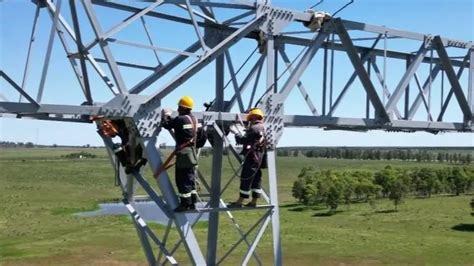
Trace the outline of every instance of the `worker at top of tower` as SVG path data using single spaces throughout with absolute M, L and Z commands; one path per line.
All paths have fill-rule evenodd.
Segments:
M 178 103 L 178 116 L 171 118 L 172 113 L 171 110 L 163 110 L 163 116 L 162 127 L 171 131 L 174 135 L 176 142 L 176 146 L 175 150 L 176 156 L 175 175 L 175 179 L 180 199 L 180 204 L 174 211 L 179 212 L 195 209 L 195 203 L 197 202 L 196 179 L 195 169 L 197 165 L 197 148 L 204 146 L 206 140 L 202 126 L 195 117 L 191 113 L 194 103 L 192 98 L 188 96 L 183 96 Z
M 265 144 L 265 128 L 263 120 L 264 114 L 259 108 L 254 108 L 249 110 L 247 115 L 248 127 L 243 135 L 238 133 L 235 136 L 236 143 L 243 145 L 241 154 L 244 155 L 244 160 L 240 177 L 240 190 L 239 197 L 236 201 L 229 204 L 228 207 L 233 208 L 238 208 L 243 206 L 250 207 L 255 207 L 262 193 L 261 183 L 262 175 L 261 169 L 266 167 L 266 162 L 265 153 L 266 149 Z M 250 197 L 251 194 L 252 200 L 244 205 L 244 201 Z

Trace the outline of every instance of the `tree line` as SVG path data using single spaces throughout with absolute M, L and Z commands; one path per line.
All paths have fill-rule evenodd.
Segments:
M 460 194 L 474 191 L 474 168 L 470 167 L 447 167 L 439 169 L 423 168 L 401 169 L 387 165 L 384 169 L 375 172 L 363 171 L 351 171 L 337 172 L 329 170 L 316 170 L 311 167 L 302 169 L 292 187 L 292 193 L 293 197 L 303 204 L 309 206 L 324 204 L 328 206 L 331 212 L 335 212 L 338 207 L 341 203 L 348 205 L 355 202 L 371 202 L 376 199 L 387 198 L 393 201 L 396 210 L 398 206 L 406 196 L 424 197 L 430 197 L 436 194 L 450 194 L 458 196 Z
M 10 148 L 17 147 L 32 148 L 36 146 L 31 142 L 14 142 L 4 141 L 0 141 L 0 147 L 6 147 Z
M 75 145 L 59 145 L 55 144 L 49 145 L 36 144 L 32 142 L 18 142 L 4 141 L 0 141 L 0 147 L 5 148 L 102 148 L 105 146 L 92 146 L 89 144 L 73 146 Z
M 339 148 L 298 149 L 291 149 L 283 148 L 277 150 L 277 156 L 284 157 L 295 157 L 301 154 L 307 157 L 322 158 L 349 159 L 374 160 L 398 160 L 407 161 L 430 162 L 444 162 L 468 164 L 472 163 L 473 159 L 473 152 L 461 153 L 457 152 L 443 151 L 416 150 L 406 149 L 395 149 L 391 150 L 369 149 Z

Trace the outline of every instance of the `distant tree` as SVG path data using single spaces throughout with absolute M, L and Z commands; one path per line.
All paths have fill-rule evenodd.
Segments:
M 339 201 L 341 200 L 344 187 L 344 184 L 338 174 L 334 173 L 330 171 L 322 171 L 315 174 L 315 185 L 316 191 L 314 203 L 318 203 L 319 202 L 324 203 L 330 208 L 328 212 L 334 212 L 338 209 Z
M 361 159 L 366 160 L 368 159 L 369 155 L 368 156 L 368 151 L 366 150 L 364 150 L 361 155 Z
M 474 216 L 474 197 L 473 197 L 470 203 L 471 208 L 472 210 L 471 215 Z
M 339 203 L 340 197 L 341 199 L 342 192 L 341 188 L 340 188 L 333 184 L 333 185 L 329 187 L 329 190 L 327 194 L 326 201 L 327 204 L 330 208 L 330 212 L 335 212 L 337 209 Z
M 448 154 L 449 158 L 449 162 L 452 163 L 454 162 L 454 158 L 453 154 Z
M 327 148 L 325 149 L 324 150 L 324 151 L 322 155 L 322 157 L 327 158 L 329 158 L 330 154 L 329 149 Z
M 438 178 L 437 174 L 433 169 L 429 168 L 421 168 L 421 169 L 413 171 L 412 176 L 412 182 L 414 183 L 415 187 L 415 191 L 425 196 L 431 197 L 432 193 L 436 191 L 440 191 L 441 189 L 441 185 Z
M 343 180 L 343 187 L 342 196 L 344 200 L 344 202 L 347 206 L 349 208 L 350 203 L 355 190 L 355 181 L 350 172 L 344 172 L 342 178 L 343 176 L 342 182 Z
M 449 178 L 451 182 L 451 187 L 456 196 L 458 196 L 462 193 L 465 192 L 465 189 L 468 184 L 470 178 L 468 178 L 462 168 L 458 167 L 454 167 Z
M 405 150 L 401 150 L 399 154 L 398 160 L 399 159 L 403 161 L 406 161 L 407 159 L 407 151 Z
M 31 142 L 27 142 L 25 145 L 26 148 L 33 148 L 35 145 Z
M 311 165 L 310 167 L 304 167 L 301 169 L 299 174 L 298 177 L 302 177 L 309 176 L 312 171 L 314 171 L 314 169 Z
M 304 198 L 304 189 L 305 185 L 304 183 L 304 179 L 300 178 L 293 183 L 292 192 L 292 196 L 298 200 L 300 202 L 302 202 Z
M 401 179 L 396 179 L 390 186 L 389 199 L 393 201 L 395 207 L 395 211 L 399 210 L 397 209 L 398 205 L 402 203 L 403 198 L 407 190 L 407 189 L 405 185 Z
M 380 160 L 382 158 L 381 155 L 381 151 L 379 150 L 375 150 L 374 155 L 375 160 Z
M 419 152 L 417 152 L 415 156 L 416 161 L 419 162 L 423 161 L 423 157 L 421 153 Z
M 368 159 L 370 160 L 374 160 L 375 158 L 375 156 L 373 150 L 369 149 L 371 150 L 368 150 Z
M 387 165 L 383 170 L 375 173 L 374 178 L 375 178 L 374 183 L 382 187 L 382 191 L 383 197 L 387 197 L 389 193 L 390 187 L 390 186 L 395 179 L 396 177 L 396 171 L 389 165 Z
M 439 162 L 443 162 L 444 161 L 443 154 L 440 152 L 438 152 L 437 157 L 437 161 Z
M 305 205 L 310 205 L 314 203 L 316 198 L 316 189 L 314 184 L 316 176 L 314 171 L 312 167 L 305 167 L 301 169 L 298 178 L 293 184 L 292 191 L 292 195 L 301 202 Z
M 459 157 L 457 153 L 454 153 L 453 156 L 453 162 L 456 163 L 459 161 Z
M 293 153 L 293 157 L 298 157 L 299 153 L 299 151 L 298 150 L 294 150 Z
M 450 182 L 451 169 L 447 167 L 444 168 L 435 170 L 437 171 L 436 172 L 437 178 L 440 183 L 440 187 L 437 193 L 442 192 L 451 192 L 451 180 Z
M 347 159 L 356 159 L 355 154 L 355 150 L 353 149 L 347 149 L 347 151 L 345 155 Z
M 470 164 L 472 161 L 472 157 L 471 153 L 468 153 L 466 156 L 466 158 L 465 163 Z
M 429 153 L 425 150 L 421 152 L 421 161 L 431 161 L 431 157 Z
M 83 159 L 94 158 L 98 157 L 94 154 L 88 153 L 89 152 L 80 151 L 82 152 L 73 153 L 67 154 L 69 155 L 65 155 L 61 156 L 64 158 L 71 159 Z
M 363 200 L 366 202 L 368 202 L 376 196 L 382 191 L 382 187 L 374 183 L 374 178 L 370 172 L 355 171 L 351 174 L 356 180 L 354 183 L 354 193 L 357 200 Z
M 465 166 L 464 168 L 463 166 L 463 171 L 464 171 L 466 175 L 468 180 L 467 183 L 466 187 L 466 191 L 472 191 L 474 188 L 474 169 L 473 167 L 469 167 Z

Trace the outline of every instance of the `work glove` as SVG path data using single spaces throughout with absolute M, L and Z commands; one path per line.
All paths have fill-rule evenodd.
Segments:
M 172 109 L 168 108 L 163 108 L 162 111 L 162 119 L 167 119 L 171 117 L 172 113 Z
M 242 144 L 242 142 L 243 136 L 240 134 L 235 134 L 235 140 L 237 144 Z

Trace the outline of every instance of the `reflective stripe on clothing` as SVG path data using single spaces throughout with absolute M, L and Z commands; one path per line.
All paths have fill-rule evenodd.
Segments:
M 249 195 L 252 193 L 250 191 L 240 190 L 240 193 L 245 195 Z
M 178 193 L 178 196 L 184 198 L 188 198 L 192 196 L 192 195 L 191 191 L 190 193 Z
M 183 129 L 192 129 L 193 127 L 193 125 L 191 124 L 184 124 L 183 127 Z M 201 123 L 197 123 L 196 127 L 198 128 L 203 126 L 202 125 Z
M 252 189 L 252 192 L 260 194 L 262 193 L 262 189 Z

